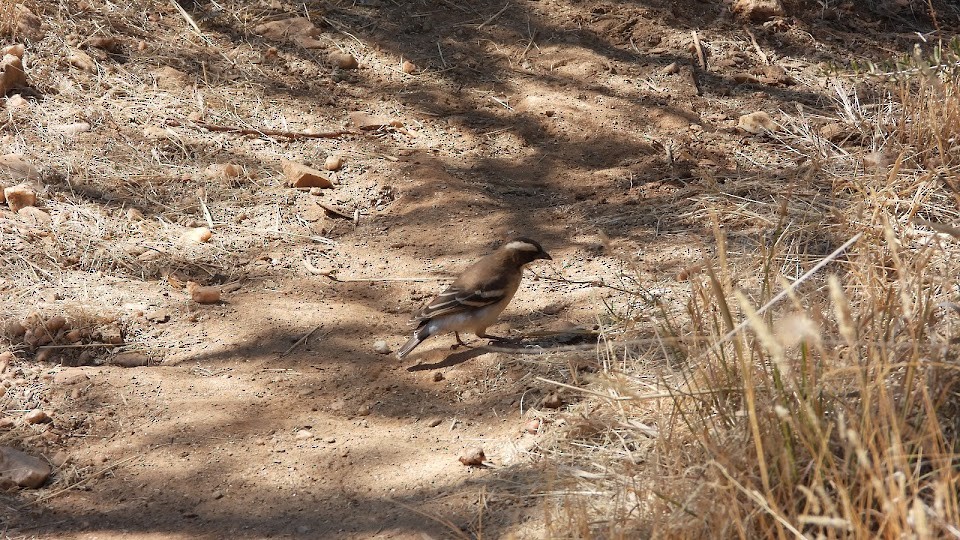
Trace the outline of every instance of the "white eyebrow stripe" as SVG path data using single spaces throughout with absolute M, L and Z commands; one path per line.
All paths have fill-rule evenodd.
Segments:
M 540 250 L 534 245 L 526 242 L 520 241 L 512 241 L 505 246 L 506 249 L 514 250 L 527 251 L 531 251 L 535 252 Z

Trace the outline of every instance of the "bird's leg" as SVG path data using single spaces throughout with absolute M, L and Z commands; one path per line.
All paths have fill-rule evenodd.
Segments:
M 461 346 L 465 347 L 469 347 L 467 343 L 463 342 L 460 337 L 458 332 L 453 332 L 455 333 L 456 341 L 457 343 L 452 346 L 451 345 L 451 350 L 455 350 Z

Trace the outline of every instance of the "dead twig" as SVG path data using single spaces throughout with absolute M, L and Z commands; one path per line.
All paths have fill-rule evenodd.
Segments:
M 317 325 L 306 334 L 299 339 L 281 354 L 280 354 L 278 358 L 282 358 L 286 356 L 296 348 L 302 344 L 309 339 L 311 335 L 319 329 L 322 325 Z
M 753 47 L 757 53 L 759 57 L 764 64 L 770 64 L 769 60 L 766 54 L 762 50 L 759 45 L 752 31 L 748 27 L 744 26 L 744 29 L 751 41 Z
M 134 455 L 108 466 L 81 480 L 54 492 L 46 494 L 25 504 L 20 507 L 21 510 L 44 501 L 46 501 L 61 494 L 74 489 L 102 476 L 104 474 L 120 466 L 139 458 L 143 457 L 143 453 L 138 453 Z
M 496 19 L 506 11 L 510 5 L 509 1 L 507 4 L 496 13 L 478 26 L 477 30 L 481 29 L 492 22 Z
M 249 135 L 273 137 L 280 137 L 294 139 L 335 138 L 350 135 L 362 135 L 362 133 L 349 130 L 341 130 L 329 132 L 312 133 L 281 130 L 265 129 L 257 129 L 243 128 L 235 126 L 229 126 L 199 122 L 193 122 L 189 124 L 185 124 L 175 119 L 166 119 L 165 124 L 171 127 L 195 127 L 199 129 L 205 129 L 209 131 L 233 133 L 241 135 Z
M 707 70 L 707 64 L 706 57 L 703 50 L 700 39 L 696 30 L 693 30 L 692 33 L 693 43 L 701 69 L 705 71 Z
M 205 201 L 206 197 L 206 192 L 204 187 L 200 187 L 197 192 L 198 198 L 203 214 L 208 225 L 211 230 L 215 228 L 212 216 L 207 206 Z
M 455 279 L 451 277 L 396 277 L 374 278 L 341 278 L 329 275 L 330 279 L 335 281 L 347 283 L 356 282 L 420 282 L 445 281 Z

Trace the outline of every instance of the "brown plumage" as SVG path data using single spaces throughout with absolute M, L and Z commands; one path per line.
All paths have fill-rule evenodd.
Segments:
M 493 337 L 486 334 L 486 329 L 494 323 L 518 290 L 522 277 L 523 266 L 535 260 L 542 259 L 552 260 L 551 256 L 535 241 L 525 238 L 515 238 L 467 268 L 455 282 L 414 315 L 411 323 L 418 325 L 413 336 L 397 353 L 398 358 L 403 358 L 424 340 L 439 333 L 454 332 L 460 344 L 459 332 L 468 331 L 482 338 Z

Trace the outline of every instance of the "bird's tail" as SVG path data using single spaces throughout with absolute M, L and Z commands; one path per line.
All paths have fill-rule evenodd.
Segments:
M 428 325 L 422 325 L 415 330 L 413 336 L 397 351 L 397 358 L 402 359 L 427 338 L 431 335 L 429 329 Z

